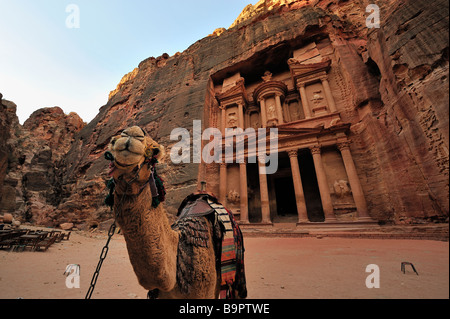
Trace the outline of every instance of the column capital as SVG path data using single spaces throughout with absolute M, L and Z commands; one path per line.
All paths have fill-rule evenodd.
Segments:
M 326 75 L 323 75 L 319 76 L 319 79 L 323 82 L 324 81 L 328 81 L 328 76 Z
M 311 152 L 313 155 L 316 154 L 321 154 L 321 146 L 319 145 L 316 145 L 309 147 Z
M 299 150 L 290 150 L 288 151 L 287 151 L 290 158 L 293 157 L 297 157 L 298 151 Z
M 242 101 L 239 101 L 236 103 L 238 106 L 239 107 L 245 108 L 246 105 L 247 104 Z
M 297 86 L 301 88 L 305 88 L 306 84 L 307 83 L 298 81 L 297 84 Z
M 238 162 L 239 165 L 246 165 L 248 161 L 248 160 L 249 159 L 245 158 L 244 157 L 243 162 Z
M 345 141 L 347 142 L 343 142 L 337 143 L 337 146 L 340 151 L 347 149 L 351 148 L 350 147 L 350 141 Z
M 225 168 L 227 167 L 227 163 L 221 162 L 223 163 L 219 163 L 220 167 L 222 168 L 226 167 Z

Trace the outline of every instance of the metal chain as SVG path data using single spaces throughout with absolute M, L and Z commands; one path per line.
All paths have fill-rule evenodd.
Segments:
M 84 299 L 90 299 L 95 288 L 96 283 L 99 275 L 102 264 L 108 252 L 109 248 L 109 244 L 111 239 L 115 232 L 116 228 L 116 221 L 117 215 L 115 215 L 115 218 L 109 229 L 108 234 L 108 238 L 106 243 L 101 252 L 99 261 L 96 269 L 91 280 L 90 286 L 86 295 Z M 141 165 L 135 175 L 134 178 L 127 182 L 126 181 L 127 188 L 131 186 L 131 183 L 138 179 L 139 175 L 143 165 Z M 120 201 L 118 206 L 121 207 L 122 202 L 124 198 L 123 196 Z M 119 209 L 117 209 L 115 214 L 118 214 Z M 113 208 L 110 209 L 113 211 Z
M 116 224 L 115 219 L 114 221 L 111 225 L 108 234 L 108 238 L 106 243 L 101 252 L 99 261 L 96 269 L 91 280 L 90 286 L 87 293 L 85 297 L 85 299 L 90 299 L 96 284 L 100 271 L 103 262 L 107 255 L 109 248 L 109 243 L 116 230 Z

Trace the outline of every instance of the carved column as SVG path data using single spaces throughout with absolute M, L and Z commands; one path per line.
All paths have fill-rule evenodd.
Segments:
M 266 167 L 264 163 L 260 163 L 258 159 L 259 167 L 259 175 L 260 189 L 261 205 L 262 219 L 262 223 L 272 223 L 270 217 L 269 195 L 268 192 L 267 180 L 266 171 Z
M 281 102 L 281 98 L 279 94 L 276 94 L 275 97 L 277 112 L 278 120 L 278 124 L 283 124 L 284 122 L 282 108 Z
M 226 120 L 226 108 L 227 107 L 223 106 L 221 108 L 221 130 L 223 138 L 225 136 Z
M 335 104 L 334 99 L 332 95 L 328 80 L 327 79 L 326 77 L 321 77 L 321 81 L 325 92 L 326 97 L 331 114 L 332 113 L 337 111 Z
M 262 127 L 265 128 L 267 124 L 267 118 L 265 105 L 265 101 L 262 97 L 259 101 L 260 101 L 261 113 Z
M 335 217 L 327 179 L 325 171 L 323 166 L 321 154 L 321 150 L 320 146 L 315 146 L 311 148 L 310 147 L 313 158 L 318 184 L 322 205 L 325 217 L 325 222 L 332 222 L 336 221 L 336 217 Z
M 288 153 L 290 160 L 292 175 L 294 185 L 294 189 L 296 198 L 296 202 L 298 214 L 298 223 L 303 223 L 308 222 L 307 210 L 306 205 L 304 194 L 298 162 L 297 150 L 288 151 Z
M 349 142 L 344 142 L 337 145 L 341 153 L 345 168 L 349 181 L 354 200 L 358 213 L 359 220 L 372 220 L 368 213 L 367 205 L 360 181 L 353 161 L 352 156 L 350 151 Z
M 311 113 L 309 105 L 307 98 L 305 87 L 305 85 L 304 83 L 300 83 L 300 90 L 299 88 L 302 104 L 305 116 L 306 119 L 311 118 Z
M 244 114 L 243 107 L 242 103 L 239 103 L 238 105 L 239 121 L 239 127 L 243 129 L 245 128 L 244 123 Z
M 224 205 L 225 207 L 226 203 L 227 181 L 227 164 L 225 163 L 220 163 L 219 166 L 220 164 L 219 191 L 219 199 L 223 206 Z
M 240 223 L 249 223 L 248 216 L 248 198 L 247 177 L 246 164 L 244 160 L 244 163 L 240 163 L 239 165 L 240 169 Z

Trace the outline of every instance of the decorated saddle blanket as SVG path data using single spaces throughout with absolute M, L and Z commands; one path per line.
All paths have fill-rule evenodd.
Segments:
M 218 202 L 214 196 L 207 194 L 191 194 L 181 204 L 177 215 L 179 218 L 172 226 L 172 228 L 180 231 L 181 237 L 178 249 L 177 262 L 177 280 L 183 292 L 189 293 L 189 284 L 193 279 L 191 275 L 193 272 L 192 265 L 193 247 L 208 247 L 208 238 L 209 232 L 208 219 L 213 227 L 213 243 L 216 256 L 216 265 L 217 273 L 221 280 L 220 298 L 224 299 L 245 298 L 247 295 L 244 262 L 244 253 L 243 236 L 231 212 Z

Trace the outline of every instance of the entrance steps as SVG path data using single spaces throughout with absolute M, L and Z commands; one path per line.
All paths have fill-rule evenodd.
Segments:
M 432 240 L 449 241 L 449 223 L 435 224 L 405 225 L 380 225 L 375 222 L 346 222 L 324 223 L 281 223 L 263 224 L 254 223 L 246 224 L 239 224 L 244 237 L 312 237 L 319 238 L 330 237 L 353 238 L 392 239 L 413 239 Z

